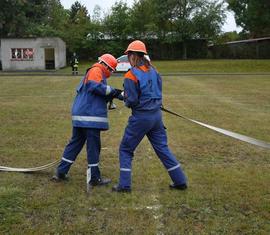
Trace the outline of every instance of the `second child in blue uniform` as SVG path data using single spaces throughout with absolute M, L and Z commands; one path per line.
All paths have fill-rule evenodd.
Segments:
M 132 109 L 132 114 L 129 118 L 127 126 L 119 148 L 120 175 L 118 184 L 114 186 L 112 190 L 116 192 L 131 192 L 131 184 L 132 162 L 135 150 L 145 135 L 146 135 L 157 155 L 167 170 L 173 182 L 169 188 L 183 190 L 187 188 L 187 179 L 178 161 L 168 148 L 166 132 L 163 125 L 161 109 L 162 103 L 162 83 L 160 75 L 157 72 L 151 65 L 145 56 L 147 53 L 145 45 L 143 42 L 136 40 L 129 44 L 128 48 L 125 52 L 128 56 L 129 61 L 132 67 L 125 75 L 124 84 L 124 97 L 125 105 Z

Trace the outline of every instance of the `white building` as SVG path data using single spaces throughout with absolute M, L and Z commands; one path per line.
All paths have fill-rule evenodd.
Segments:
M 65 42 L 61 39 L 56 37 L 47 37 L 45 38 L 8 38 L 0 39 L 0 59 L 2 66 L 2 70 L 6 71 L 33 70 L 41 70 L 58 69 L 66 66 L 66 46 Z

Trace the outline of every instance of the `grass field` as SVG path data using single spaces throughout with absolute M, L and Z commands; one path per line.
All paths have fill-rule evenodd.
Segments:
M 133 190 L 131 194 L 111 194 L 111 186 L 118 181 L 118 148 L 130 111 L 117 101 L 118 109 L 109 112 L 110 130 L 102 133 L 101 171 L 104 176 L 112 178 L 113 184 L 107 187 L 94 189 L 90 195 L 86 195 L 86 155 L 84 149 L 71 169 L 69 182 L 60 185 L 49 181 L 55 169 L 33 174 L 9 173 L 0 172 L 0 234 L 251 234 L 270 234 L 270 151 L 229 138 L 170 115 L 164 113 L 164 122 L 167 128 L 170 148 L 181 163 L 188 177 L 189 187 L 187 191 L 171 191 L 168 187 L 170 180 L 166 171 L 158 160 L 146 138 L 136 150 L 133 164 Z M 56 76 L 0 76 L 0 165 L 18 167 L 32 167 L 42 165 L 60 159 L 63 149 L 71 134 L 70 108 L 80 77 Z M 269 142 L 270 142 L 270 75 L 181 75 L 181 76 L 163 76 L 164 106 L 187 117 Z M 122 77 L 115 76 L 109 79 L 109 84 L 121 89 Z M 247 70 L 241 67 L 241 72 L 258 72 L 257 69 Z M 160 64 L 169 70 L 168 65 Z M 190 71 L 188 67 L 182 71 Z
M 162 73 L 191 73 L 189 72 L 196 73 L 265 73 L 270 72 L 270 60 L 183 60 L 179 61 L 175 60 L 169 61 L 155 61 L 151 61 L 155 67 Z M 94 62 L 81 61 L 79 65 L 79 72 L 82 73 Z M 67 67 L 57 71 L 56 73 L 64 73 L 71 74 L 71 67 Z

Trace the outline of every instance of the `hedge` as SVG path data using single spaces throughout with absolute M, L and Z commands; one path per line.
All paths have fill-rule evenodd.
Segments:
M 117 57 L 121 56 L 124 52 L 128 45 L 132 40 L 95 40 L 90 41 L 89 39 L 89 44 L 84 47 L 86 48 L 81 48 L 76 51 L 80 59 L 95 60 L 101 55 L 105 53 L 110 53 Z M 160 60 L 179 59 L 183 59 L 183 41 L 170 43 L 166 42 L 162 42 L 158 40 L 143 40 L 147 47 L 148 53 L 151 59 Z M 190 40 L 186 41 L 187 55 L 187 59 L 199 59 L 207 57 L 207 41 L 204 39 L 199 39 L 197 40 Z M 74 53 L 68 50 L 68 58 Z
M 270 59 L 270 39 L 267 40 L 253 41 L 251 41 L 234 43 L 228 44 L 216 45 L 209 47 L 209 57 L 217 59 L 224 59 L 222 58 L 229 59 Z

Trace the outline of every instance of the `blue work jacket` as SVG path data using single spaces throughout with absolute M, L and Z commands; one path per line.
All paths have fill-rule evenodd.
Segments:
M 107 102 L 110 95 L 114 92 L 114 88 L 107 85 L 106 77 L 104 71 L 104 66 L 100 64 L 96 63 L 88 71 L 82 80 L 77 88 L 77 94 L 74 100 L 72 111 L 72 123 L 74 127 L 92 128 L 104 130 L 110 129 L 109 128 L 107 113 Z M 101 73 L 102 77 L 98 74 L 102 79 L 98 80 L 94 78 L 96 74 L 93 74 L 93 78 L 91 78 L 91 73 L 87 76 L 90 70 L 97 67 L 99 69 L 95 69 L 95 73 Z
M 148 111 L 155 111 L 159 110 L 162 104 L 162 82 L 160 76 L 155 69 L 151 66 L 147 68 L 145 65 L 138 67 L 133 67 L 125 74 L 124 87 L 125 95 L 124 93 L 124 98 L 126 106 L 131 108 L 133 113 Z

